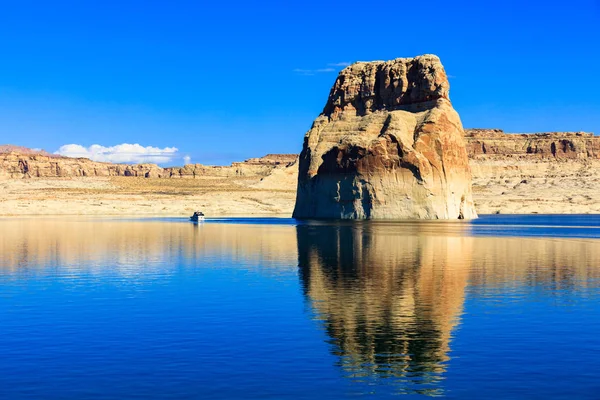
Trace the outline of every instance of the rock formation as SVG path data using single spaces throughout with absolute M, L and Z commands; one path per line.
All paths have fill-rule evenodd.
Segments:
M 531 134 L 519 133 L 508 134 L 499 129 L 465 129 L 465 137 L 469 158 L 474 159 L 483 156 L 491 157 L 495 156 L 506 157 L 516 157 L 524 159 L 600 159 L 600 137 L 596 137 L 593 133 L 579 132 L 548 132 Z
M 51 157 L 59 157 L 61 156 L 50 154 L 44 150 L 38 149 L 32 149 L 25 147 L 21 146 L 9 145 L 0 145 L 0 154 L 11 153 L 21 154 L 26 155 L 39 155 Z
M 439 58 L 433 55 L 425 55 L 414 58 L 401 58 L 390 61 L 357 62 L 341 71 L 331 91 L 325 108 L 306 135 L 300 159 L 297 198 L 293 216 L 297 218 L 376 219 L 467 219 L 476 218 L 471 192 L 471 177 L 460 118 L 450 103 L 448 79 Z
M 36 151 L 22 147 L 6 145 L 0 145 L 0 177 L 9 178 L 61 178 L 82 177 L 125 176 L 155 178 L 195 178 L 201 176 L 236 177 L 243 176 L 268 176 L 272 170 L 285 167 L 294 163 L 297 155 L 269 154 L 261 158 L 254 158 L 241 162 L 236 162 L 229 166 L 207 166 L 200 164 L 190 164 L 183 167 L 174 167 L 162 168 L 155 164 L 118 164 L 92 161 L 86 158 L 72 158 L 50 154 L 43 151 Z
M 200 164 L 189 164 L 183 167 L 173 167 L 165 169 L 165 177 L 174 178 L 194 178 L 200 176 L 236 177 L 253 176 L 261 176 L 266 177 L 275 169 L 279 169 L 294 164 L 298 155 L 282 154 L 269 154 L 260 158 L 251 158 L 242 162 L 235 162 L 228 166 L 208 166 Z
M 465 134 L 473 180 L 473 195 L 479 213 L 514 213 L 518 214 L 537 213 L 600 213 L 600 137 L 585 132 L 551 132 L 530 134 L 514 133 L 509 134 L 497 129 L 466 129 Z
M 160 177 L 164 174 L 163 169 L 154 164 L 138 164 L 134 165 L 97 162 L 92 161 L 86 158 L 74 158 L 36 153 L 22 152 L 13 151 L 6 153 L 0 153 L 0 169 L 4 176 L 11 178 L 82 177 L 107 176 L 130 176 L 153 177 Z

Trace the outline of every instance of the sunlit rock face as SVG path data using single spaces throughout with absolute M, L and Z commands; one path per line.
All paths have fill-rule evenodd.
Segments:
M 500 129 L 465 129 L 465 138 L 467 146 L 467 151 L 471 159 L 479 161 L 490 161 L 510 158 L 520 160 L 550 160 L 555 161 L 600 159 L 600 138 L 592 133 L 582 132 L 552 132 L 530 133 L 506 133 Z
M 0 179 L 17 178 L 58 178 L 123 176 L 130 177 L 161 178 L 188 178 L 193 179 L 203 176 L 212 176 L 229 178 L 234 177 L 268 177 L 271 173 L 294 166 L 297 156 L 288 154 L 268 154 L 264 157 L 247 159 L 243 162 L 235 162 L 228 166 L 208 166 L 200 164 L 190 164 L 180 167 L 174 167 L 162 168 L 155 164 L 146 163 L 140 164 L 132 164 L 101 162 L 93 161 L 86 158 L 75 158 L 56 155 L 23 147 L 7 145 L 0 145 Z
M 325 108 L 306 135 L 299 163 L 298 193 L 294 213 L 295 218 L 369 219 L 467 219 L 476 218 L 471 191 L 471 177 L 460 118 L 450 103 L 448 78 L 439 59 L 432 54 L 411 58 L 401 58 L 385 62 L 358 62 L 341 71 L 331 91 Z

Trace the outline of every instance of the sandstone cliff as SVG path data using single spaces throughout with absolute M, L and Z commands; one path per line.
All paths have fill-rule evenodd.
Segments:
M 21 154 L 26 155 L 41 155 L 51 157 L 59 157 L 61 156 L 50 154 L 44 150 L 38 149 L 32 149 L 25 147 L 21 146 L 9 145 L 0 145 L 0 154 L 11 153 Z
M 101 162 L 95 162 L 85 158 L 72 158 L 52 155 L 20 153 L 12 151 L 8 153 L 0 154 L 0 173 L 6 177 L 15 178 L 71 177 L 116 176 L 127 176 L 160 177 L 163 173 L 163 169 L 154 164 L 138 164 L 134 165 L 105 163 Z
M 124 176 L 155 178 L 195 178 L 201 176 L 233 177 L 240 176 L 267 176 L 273 169 L 282 168 L 294 163 L 297 157 L 296 155 L 269 154 L 261 158 L 254 158 L 241 162 L 236 162 L 229 166 L 207 166 L 200 164 L 190 164 L 183 167 L 174 167 L 162 168 L 155 164 L 118 164 L 92 161 L 86 158 L 72 158 L 60 156 L 16 146 L 2 145 L 0 149 L 0 177 L 9 178 L 56 178 L 89 177 Z
M 358 62 L 341 71 L 331 91 L 325 108 L 305 137 L 303 149 L 299 159 L 299 174 L 297 196 L 294 216 L 298 218 L 389 219 L 451 219 L 476 217 L 471 192 L 471 178 L 460 118 L 450 103 L 448 78 L 438 57 L 430 55 L 413 58 L 401 58 L 385 62 Z
M 600 212 L 600 137 L 585 132 L 553 132 L 530 134 L 509 134 L 497 129 L 466 129 L 465 136 L 473 179 L 473 194 L 479 213 L 596 213 Z
M 200 176 L 235 177 L 252 176 L 268 176 L 273 170 L 277 169 L 284 168 L 295 163 L 298 155 L 282 154 L 269 154 L 260 158 L 253 158 L 240 162 L 235 162 L 228 166 L 208 166 L 200 164 L 190 164 L 183 167 L 171 167 L 164 170 L 163 177 L 176 178 L 194 178 Z
M 467 150 L 471 159 L 476 159 L 484 156 L 488 158 L 501 157 L 512 157 L 532 159 L 600 159 L 600 138 L 591 133 L 581 132 L 548 132 L 531 134 L 521 133 L 512 133 L 508 134 L 499 129 L 465 129 L 465 137 L 467 145 Z

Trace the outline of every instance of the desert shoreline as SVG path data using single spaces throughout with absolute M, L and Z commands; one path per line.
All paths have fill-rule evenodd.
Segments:
M 6 153 L 0 153 L 0 216 L 55 215 L 147 216 L 174 217 L 189 216 L 198 209 L 210 216 L 230 217 L 291 216 L 295 205 L 299 166 L 296 154 L 270 154 L 225 166 L 207 166 L 200 164 L 189 164 L 182 167 L 161 168 L 153 164 L 115 164 L 94 162 L 87 159 L 60 157 L 16 146 L 4 146 Z M 465 137 L 471 174 L 472 192 L 476 213 L 482 214 L 600 214 L 600 137 L 580 132 L 561 132 L 530 134 L 507 134 L 500 130 L 465 129 Z
M 134 177 L 91 177 L 0 179 L 0 217 L 41 216 L 100 216 L 126 218 L 131 217 L 187 217 L 197 210 L 203 211 L 207 216 L 222 217 L 291 217 L 296 197 L 295 171 L 280 171 L 277 175 L 264 178 L 255 177 L 184 179 L 166 179 Z M 480 172 L 474 175 L 473 184 L 474 200 L 478 214 L 600 214 L 600 204 L 593 193 L 600 193 L 599 181 L 596 177 L 597 173 L 593 170 L 593 175 L 582 182 L 565 178 L 553 180 L 543 177 L 528 178 L 525 183 L 518 173 L 511 177 L 496 178 Z

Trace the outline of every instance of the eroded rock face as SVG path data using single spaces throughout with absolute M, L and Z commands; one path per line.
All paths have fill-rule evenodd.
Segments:
M 154 164 L 138 164 L 132 165 L 95 162 L 85 158 L 72 158 L 53 155 L 48 155 L 25 152 L 18 152 L 2 153 L 0 148 L 0 175 L 10 178 L 50 178 L 59 177 L 63 178 L 78 177 L 119 176 L 158 177 L 165 176 L 164 170 Z
M 60 178 L 121 176 L 155 178 L 195 178 L 203 176 L 234 177 L 266 177 L 274 170 L 287 168 L 295 163 L 297 155 L 269 154 L 260 158 L 254 158 L 241 162 L 235 162 L 230 166 L 208 166 L 200 164 L 191 164 L 181 167 L 172 167 L 162 168 L 155 164 L 122 164 L 91 161 L 86 158 L 73 158 L 55 155 L 40 151 L 40 152 L 18 146 L 0 145 L 0 179 L 19 178 Z
M 472 174 L 474 197 L 478 211 L 482 213 L 521 214 L 535 213 L 544 214 L 567 213 L 600 213 L 600 138 L 591 133 L 578 132 L 506 133 L 498 129 L 465 129 L 465 136 Z
M 581 132 L 561 132 L 525 133 L 505 133 L 500 129 L 465 129 L 465 138 L 467 145 L 467 150 L 470 158 L 476 159 L 488 157 L 496 158 L 505 156 L 518 158 L 531 159 L 600 159 L 600 138 L 591 133 Z
M 476 218 L 471 192 L 471 177 L 460 118 L 450 103 L 448 78 L 438 57 L 430 55 L 401 59 L 384 62 L 358 62 L 341 71 L 331 91 L 325 108 L 306 135 L 299 163 L 298 193 L 293 216 L 297 218 L 374 219 L 467 219 Z

